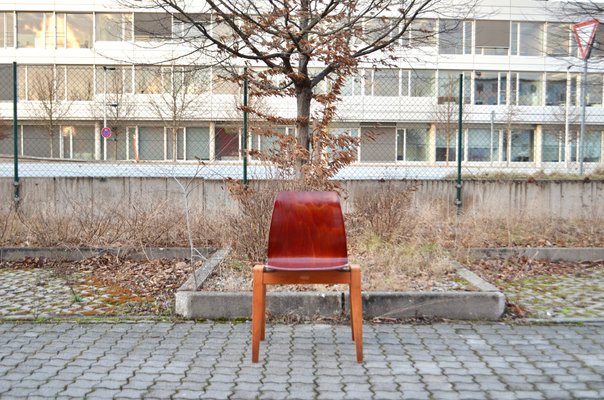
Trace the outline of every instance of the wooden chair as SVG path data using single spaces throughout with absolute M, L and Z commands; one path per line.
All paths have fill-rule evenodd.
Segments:
M 362 332 L 361 275 L 359 266 L 348 264 L 345 228 L 338 195 L 334 192 L 279 192 L 276 198 L 270 226 L 267 265 L 256 265 L 253 270 L 252 339 L 252 362 L 258 362 L 260 341 L 265 339 L 266 311 L 266 285 L 273 284 L 349 284 L 350 312 L 352 336 L 356 346 L 356 356 L 359 363 L 363 361 Z

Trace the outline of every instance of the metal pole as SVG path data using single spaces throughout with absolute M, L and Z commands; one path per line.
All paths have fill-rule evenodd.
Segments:
M 463 139 L 462 141 L 463 133 L 462 115 L 463 107 L 463 74 L 459 74 L 459 98 L 458 103 L 459 107 L 458 122 L 458 135 L 457 168 L 457 181 L 456 186 L 457 190 L 456 199 L 457 212 L 460 213 L 461 209 L 462 201 L 461 199 L 462 191 L 461 165 L 463 153 Z
M 248 114 L 247 110 L 248 102 L 248 88 L 247 69 L 245 67 L 244 72 L 245 77 L 243 87 L 243 104 L 244 108 L 243 115 L 243 181 L 244 185 L 248 185 L 247 168 L 247 149 L 248 127 Z
M 493 162 L 493 158 L 494 132 L 495 110 L 491 111 L 490 132 L 490 159 L 491 165 Z
M 585 56 L 584 63 L 583 73 L 581 85 L 582 89 L 581 102 L 581 117 L 580 126 L 579 149 L 579 174 L 583 176 L 584 170 L 583 160 L 584 156 L 584 146 L 585 124 L 586 115 L 587 77 L 588 58 Z
M 103 66 L 104 75 L 103 90 L 103 125 L 102 129 L 103 129 L 108 126 L 107 125 L 107 119 L 106 112 L 107 102 L 106 81 L 106 77 L 107 67 Z M 105 160 L 107 155 L 106 144 L 106 140 L 103 136 L 103 148 L 102 153 L 103 151 L 103 155 L 102 159 Z
M 13 86 L 13 143 L 14 165 L 14 197 L 15 209 L 17 209 L 19 205 L 20 199 L 20 186 L 18 168 L 18 149 L 19 151 L 18 142 L 18 106 L 17 108 L 18 100 L 17 73 L 17 63 L 13 62 L 12 70 Z

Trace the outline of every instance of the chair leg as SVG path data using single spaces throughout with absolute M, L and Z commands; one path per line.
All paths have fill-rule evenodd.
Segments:
M 350 298 L 351 302 L 351 320 L 356 350 L 357 362 L 361 363 L 363 360 L 363 356 L 362 315 L 361 279 L 360 267 L 357 265 L 352 265 L 351 268 Z
M 349 284 L 349 307 L 350 313 L 351 333 L 352 339 L 354 342 L 355 338 L 354 332 L 355 328 L 354 313 L 351 311 L 353 310 L 352 295 L 351 287 Z
M 261 329 L 262 327 L 260 340 L 263 341 L 265 340 L 266 322 L 266 296 L 267 288 L 265 284 L 263 284 L 262 287 L 262 303 L 261 310 L 262 308 L 261 321 Z
M 264 267 L 261 265 L 256 265 L 253 270 L 253 290 L 252 313 L 252 362 L 257 364 L 259 357 L 259 351 L 260 341 L 263 335 L 263 328 L 265 311 L 263 298 L 264 292 L 263 286 L 265 286 L 263 280 Z

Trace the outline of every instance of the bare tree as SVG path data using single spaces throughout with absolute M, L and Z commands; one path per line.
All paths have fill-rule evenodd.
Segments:
M 191 66 L 185 67 L 172 65 L 168 67 L 163 67 L 164 72 L 163 87 L 160 94 L 150 94 L 150 103 L 154 113 L 164 124 L 169 129 L 172 154 L 169 155 L 174 162 L 178 157 L 178 130 L 183 128 L 183 123 L 194 118 L 198 111 L 196 104 L 198 100 L 198 95 L 202 91 L 207 91 L 207 74 L 208 70 Z
M 51 66 L 32 67 L 28 72 L 28 99 L 32 114 L 37 118 L 43 121 L 49 140 L 50 157 L 55 158 L 54 137 L 58 134 L 59 121 L 63 119 L 69 114 L 72 102 L 65 97 L 65 84 L 63 71 L 58 67 L 56 69 Z
M 126 146 L 122 138 L 127 138 L 126 134 L 128 126 L 128 121 L 130 121 L 135 108 L 135 104 L 132 100 L 131 96 L 132 90 L 132 83 L 130 82 L 131 72 L 131 67 L 114 66 L 112 67 L 99 67 L 97 70 L 97 92 L 98 94 L 97 101 L 94 105 L 97 118 L 106 118 L 108 127 L 110 127 L 112 136 L 109 140 L 107 152 L 109 153 L 108 158 L 120 159 L 120 145 L 125 153 Z
M 455 75 L 445 75 L 439 79 L 439 94 L 437 104 L 434 111 L 435 125 L 437 134 L 443 135 L 445 142 L 445 149 L 444 160 L 447 166 L 450 160 L 455 160 L 456 154 L 450 154 L 451 150 L 455 148 L 458 135 L 459 119 L 459 78 Z M 466 96 L 466 90 L 462 97 L 462 121 L 468 118 L 468 108 L 465 100 L 469 101 L 469 96 Z
M 311 0 L 258 2 L 253 0 L 210 0 L 191 6 L 180 0 L 149 0 L 148 4 L 167 12 L 185 27 L 175 40 L 188 45 L 187 55 L 199 50 L 218 61 L 237 59 L 246 65 L 266 67 L 267 71 L 259 74 L 250 69 L 232 69 L 231 78 L 238 82 L 249 77 L 252 91 L 267 96 L 287 96 L 296 98 L 296 117 L 291 121 L 296 127 L 295 149 L 292 153 L 295 158 L 294 167 L 299 178 L 304 174 L 303 166 L 316 158 L 321 158 L 321 152 L 311 151 L 311 146 L 318 142 L 315 136 L 325 132 L 335 109 L 335 103 L 346 78 L 356 71 L 360 62 L 378 65 L 392 63 L 402 53 L 395 51 L 412 30 L 419 43 L 424 36 L 433 36 L 436 32 L 423 30 L 423 25 L 413 23 L 416 19 L 428 16 L 445 15 L 451 18 L 462 17 L 472 8 L 471 0 L 446 3 L 442 0 L 333 0 L 329 1 Z M 328 78 L 333 82 L 328 93 L 316 95 L 313 90 Z M 320 115 L 313 112 L 313 102 L 321 107 Z

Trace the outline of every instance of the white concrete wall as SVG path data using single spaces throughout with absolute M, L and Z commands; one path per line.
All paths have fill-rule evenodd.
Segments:
M 174 178 L 23 178 L 21 182 L 22 208 L 27 211 L 56 213 L 71 212 L 79 205 L 98 205 L 99 210 L 110 210 L 161 202 L 166 209 L 174 207 L 182 208 L 183 194 Z M 486 212 L 492 215 L 504 216 L 513 213 L 523 212 L 528 216 L 537 214 L 572 218 L 583 217 L 604 216 L 604 181 L 466 181 L 463 187 L 463 210 L 469 212 Z M 341 181 L 344 196 L 342 198 L 344 211 L 351 211 L 356 196 L 365 191 L 375 192 L 385 185 L 392 190 L 403 190 L 414 187 L 413 200 L 416 207 L 446 207 L 455 211 L 455 181 L 419 181 Z M 190 204 L 192 209 L 212 213 L 222 213 L 236 210 L 236 205 L 229 194 L 226 182 L 200 179 L 191 184 Z M 0 209 L 7 209 L 11 206 L 14 190 L 11 178 L 0 178 Z

